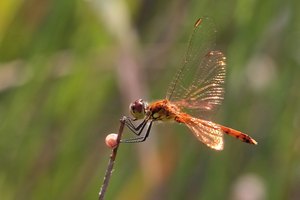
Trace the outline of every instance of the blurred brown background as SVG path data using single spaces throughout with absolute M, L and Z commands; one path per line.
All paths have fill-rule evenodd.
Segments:
M 300 199 L 300 89 L 300 2 L 279 0 L 227 1 L 216 0 L 190 1 L 178 0 L 174 1 L 68 0 L 38 0 L 16 1 L 3 0 L 0 4 L 0 200 L 21 199 L 97 199 L 110 152 L 103 142 L 107 134 L 118 130 L 120 116 L 128 114 L 128 105 L 133 99 L 140 98 L 152 100 L 164 97 L 169 82 L 181 62 L 192 27 L 197 17 L 208 16 L 214 19 L 217 29 L 216 47 L 226 54 L 228 63 L 225 101 L 219 112 L 214 118 L 216 122 L 244 131 L 256 139 L 260 145 L 251 146 L 225 136 L 225 149 L 221 152 L 213 151 L 197 141 L 187 128 L 178 124 L 155 125 L 149 139 L 141 144 L 125 144 L 120 147 L 114 172 L 107 193 L 107 199 L 230 199 L 239 200 L 286 199 Z M 131 136 L 126 128 L 125 136 Z

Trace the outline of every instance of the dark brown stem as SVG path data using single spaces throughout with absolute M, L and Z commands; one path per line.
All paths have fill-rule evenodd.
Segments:
M 105 193 L 109 183 L 112 172 L 116 157 L 118 148 L 120 143 L 120 139 L 121 139 L 125 123 L 125 117 L 123 117 L 120 121 L 120 125 L 118 134 L 117 139 L 117 146 L 113 149 L 111 154 L 110 157 L 107 168 L 104 178 L 103 183 L 100 190 L 99 195 L 99 200 L 103 200 L 104 198 Z

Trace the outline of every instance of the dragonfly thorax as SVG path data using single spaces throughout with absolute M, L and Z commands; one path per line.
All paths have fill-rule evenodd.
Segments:
M 136 119 L 143 119 L 146 115 L 148 112 L 148 103 L 146 102 L 142 99 L 138 99 L 136 100 L 129 105 L 129 110 L 132 116 Z

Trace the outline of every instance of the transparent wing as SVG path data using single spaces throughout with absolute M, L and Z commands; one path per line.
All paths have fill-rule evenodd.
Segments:
M 224 87 L 226 71 L 226 59 L 222 52 L 218 51 L 212 51 L 215 44 L 215 26 L 212 20 L 208 18 L 198 19 L 195 25 L 192 35 L 189 42 L 187 51 L 181 68 L 177 72 L 169 87 L 166 98 L 168 99 L 180 107 L 197 110 L 200 116 L 207 116 L 207 112 L 213 112 L 222 102 L 224 94 Z
M 186 122 L 185 123 L 192 132 L 197 138 L 199 140 L 209 147 L 215 150 L 223 150 L 224 144 L 223 137 L 223 133 L 219 125 L 216 124 L 212 122 L 199 119 L 195 118 L 191 118 Z
M 224 90 L 226 71 L 226 59 L 222 52 L 218 51 L 211 51 L 204 57 L 197 72 L 196 71 L 195 77 L 189 86 L 182 95 L 182 99 L 175 102 L 174 103 L 179 106 L 189 109 L 196 109 L 201 116 L 205 116 L 209 113 L 216 110 L 223 101 L 224 97 L 225 90 Z

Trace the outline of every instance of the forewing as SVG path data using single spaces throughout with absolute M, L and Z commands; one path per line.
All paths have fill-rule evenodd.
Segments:
M 221 131 L 220 126 L 212 122 L 199 119 L 195 118 L 192 118 L 186 122 L 185 123 L 192 132 L 197 138 L 199 140 L 209 147 L 215 150 L 223 150 L 224 145 L 222 129 Z
M 168 99 L 171 101 L 176 102 L 182 99 L 184 94 L 187 93 L 188 89 L 190 86 L 194 76 L 196 72 L 199 67 L 203 57 L 214 47 L 215 43 L 215 26 L 213 22 L 210 18 L 201 18 L 196 21 L 195 25 L 188 44 L 187 50 L 185 55 L 181 66 L 176 73 L 172 81 L 169 86 L 166 97 Z
M 223 101 L 224 97 L 225 90 L 224 90 L 226 71 L 226 59 L 222 52 L 218 51 L 212 51 L 205 55 L 197 71 L 193 80 L 190 85 L 185 91 L 181 99 L 174 103 L 184 108 L 196 110 L 197 114 L 198 114 L 202 117 L 206 117 L 210 113 L 216 110 Z
M 166 98 L 168 99 L 180 107 L 195 110 L 197 115 L 206 118 L 211 112 L 215 111 L 222 102 L 224 95 L 224 87 L 226 71 L 226 59 L 223 53 L 219 51 L 214 51 L 213 49 L 215 45 L 215 26 L 213 22 L 210 18 L 204 18 L 198 20 L 195 25 L 189 42 L 187 51 L 184 58 L 182 66 L 177 72 L 169 87 Z

